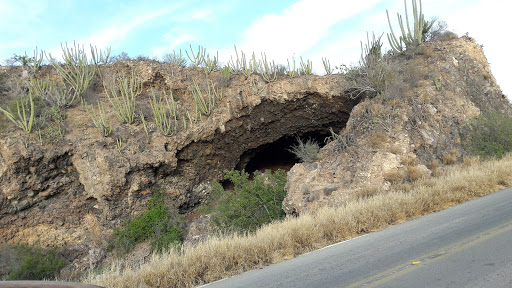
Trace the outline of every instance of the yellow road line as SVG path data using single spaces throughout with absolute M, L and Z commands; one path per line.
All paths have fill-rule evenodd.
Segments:
M 483 242 L 508 231 L 512 230 L 512 221 L 508 222 L 470 237 L 464 239 L 452 244 L 448 245 L 433 252 L 419 257 L 418 258 L 404 263 L 388 270 L 372 276 L 352 284 L 345 288 L 352 288 L 364 286 L 366 288 L 376 287 L 398 277 L 430 264 L 443 258 L 461 251 L 465 249 Z

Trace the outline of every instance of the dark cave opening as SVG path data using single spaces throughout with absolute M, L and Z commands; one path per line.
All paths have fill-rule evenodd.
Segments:
M 294 154 L 289 151 L 290 147 L 297 144 L 297 136 L 304 142 L 309 139 L 316 141 L 319 144 L 320 148 L 326 145 L 325 139 L 331 135 L 331 134 L 328 128 L 327 129 L 317 130 L 295 135 L 286 135 L 271 143 L 268 143 L 247 151 L 240 157 L 240 160 L 234 169 L 239 170 L 244 170 L 250 174 L 249 179 L 252 179 L 252 176 L 255 171 L 259 171 L 263 172 L 267 170 L 274 172 L 279 169 L 281 169 L 287 172 L 299 161 Z M 228 180 L 219 181 L 225 190 L 231 190 L 235 187 L 232 182 Z
M 240 170 L 245 169 L 245 171 L 251 174 L 256 171 L 261 171 L 270 170 L 273 172 L 278 169 L 282 169 L 288 171 L 299 161 L 294 154 L 289 151 L 290 147 L 297 144 L 297 136 L 304 142 L 309 139 L 316 141 L 319 145 L 321 147 L 325 146 L 325 138 L 331 135 L 329 129 L 322 129 L 294 135 L 286 135 L 273 142 L 262 145 L 254 149 L 247 151 L 240 157 L 240 161 L 235 169 Z

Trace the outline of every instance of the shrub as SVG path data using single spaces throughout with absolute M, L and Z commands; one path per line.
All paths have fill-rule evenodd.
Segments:
M 407 166 L 407 172 L 408 180 L 411 181 L 416 181 L 420 179 L 424 178 L 430 175 L 430 173 L 428 170 L 421 166 Z
M 317 157 L 320 149 L 319 144 L 315 141 L 311 139 L 309 139 L 305 142 L 304 142 L 298 137 L 295 139 L 297 140 L 297 144 L 296 145 L 292 145 L 288 151 L 289 151 L 295 155 L 301 162 L 312 162 L 318 159 Z
M 70 106 L 73 104 L 74 98 L 73 100 L 74 95 L 69 88 L 68 90 L 63 83 L 58 82 L 51 80 L 48 77 L 44 79 L 38 79 L 32 78 L 27 82 L 29 91 L 37 97 L 41 98 L 47 105 L 61 107 Z
M 350 86 L 346 90 L 351 98 L 355 99 L 361 96 L 364 96 L 372 98 L 383 93 L 394 80 L 397 76 L 398 67 L 396 65 L 392 60 L 389 54 L 383 55 L 382 52 L 382 47 L 381 36 L 377 37 L 373 34 L 371 41 L 367 33 L 367 41 L 363 46 L 363 42 L 361 42 L 361 55 L 359 65 L 351 66 L 341 65 L 339 68 L 342 74 L 346 74 L 346 79 L 351 82 Z
M 180 48 L 179 54 L 176 53 L 176 51 L 173 51 L 172 55 L 171 53 L 165 54 L 163 58 L 164 62 L 169 63 L 169 64 L 184 68 L 187 66 L 187 60 L 184 58 Z
M 391 169 L 383 173 L 383 176 L 385 180 L 395 184 L 398 183 L 402 183 L 406 177 L 407 175 L 405 170 L 400 168 L 394 168 L 396 169 Z
M 107 64 L 112 64 L 119 61 L 128 61 L 132 60 L 130 56 L 125 52 L 124 51 L 120 53 L 120 54 L 112 56 L 109 58 Z
M 50 141 L 53 143 L 57 143 L 61 140 L 64 135 L 65 131 L 63 124 L 64 120 L 66 116 L 58 107 L 51 107 L 44 110 L 34 123 L 34 126 L 39 134 L 41 138 L 43 134 Z
M 30 57 L 26 55 L 20 55 L 14 54 L 12 58 L 12 63 L 18 63 L 23 66 L 28 66 L 34 62 L 34 58 Z
M 452 164 L 456 163 L 460 156 L 460 154 L 458 150 L 456 149 L 451 149 L 448 154 L 443 155 L 442 160 L 444 165 L 445 164 Z
M 343 130 L 340 134 L 336 134 L 333 130 L 332 128 L 329 128 L 331 134 L 332 135 L 325 138 L 324 141 L 327 144 L 333 142 L 335 143 L 331 147 L 332 152 L 340 152 L 347 149 L 347 148 L 352 145 L 356 143 L 352 136 L 348 133 L 347 134 L 347 130 Z
M 56 249 L 45 249 L 38 246 L 34 246 L 23 244 L 7 244 L 0 248 L 0 263 L 12 269 L 6 280 L 41 280 L 55 277 L 65 264 L 63 257 L 58 253 Z
M 500 112 L 495 111 L 484 113 L 470 122 L 465 128 L 466 143 L 465 147 L 471 154 L 480 156 L 484 158 L 496 157 L 499 158 L 503 157 L 506 153 L 512 151 L 512 117 Z
M 140 55 L 135 58 L 134 60 L 139 62 L 144 61 L 150 61 L 154 60 L 152 59 L 148 56 L 140 54 Z
M 282 202 L 286 194 L 284 188 L 286 181 L 286 172 L 280 169 L 273 173 L 267 170 L 264 174 L 256 170 L 253 180 L 249 180 L 249 174 L 244 171 L 228 170 L 224 171 L 225 174 L 224 179 L 229 180 L 235 185 L 233 191 L 225 191 L 218 182 L 212 189 L 210 196 L 210 207 L 203 208 L 203 213 L 211 214 L 211 221 L 221 229 L 240 231 L 253 231 L 264 224 L 283 218 L 286 215 L 282 209 Z
M 149 204 L 144 213 L 122 224 L 121 227 L 114 229 L 114 237 L 109 248 L 114 249 L 118 249 L 126 253 L 133 249 L 135 244 L 150 240 L 153 251 L 161 252 L 166 249 L 171 245 L 181 245 L 183 237 L 183 231 L 173 220 L 164 203 L 164 196 L 158 192 L 149 200 Z

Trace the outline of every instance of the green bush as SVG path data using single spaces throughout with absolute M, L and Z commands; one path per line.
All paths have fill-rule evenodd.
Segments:
M 161 252 L 163 250 L 168 249 L 170 245 L 181 245 L 183 237 L 183 231 L 173 220 L 167 208 L 164 203 L 164 199 L 163 195 L 157 192 L 153 198 L 149 200 L 149 204 L 144 213 L 122 224 L 121 227 L 114 229 L 114 238 L 111 244 L 111 248 L 120 250 L 126 253 L 134 248 L 135 244 L 150 240 L 153 251 Z
M 0 250 L 0 263 L 11 268 L 12 269 L 6 280 L 36 280 L 51 279 L 58 275 L 59 271 L 65 266 L 65 262 L 62 256 L 58 253 L 56 249 L 45 249 L 38 246 L 34 246 L 23 244 L 9 244 L 1 246 Z
M 512 151 L 512 117 L 500 112 L 488 112 L 481 115 L 473 120 L 466 126 L 465 135 L 467 139 L 466 144 L 466 150 L 470 152 L 471 154 L 480 156 L 484 158 L 494 157 L 501 158 L 506 153 Z
M 284 188 L 286 181 L 286 172 L 282 170 L 278 170 L 272 174 L 269 170 L 264 173 L 256 171 L 253 180 L 249 180 L 249 174 L 244 171 L 226 170 L 224 180 L 230 180 L 234 185 L 234 190 L 226 190 L 218 183 L 212 188 L 210 196 L 210 207 L 203 208 L 203 213 L 211 214 L 211 219 L 213 223 L 223 230 L 236 231 L 242 232 L 255 230 L 262 225 L 284 217 L 285 213 L 282 209 L 282 202 L 286 194 Z

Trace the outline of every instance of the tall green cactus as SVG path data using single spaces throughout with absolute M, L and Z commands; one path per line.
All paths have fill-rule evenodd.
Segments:
M 5 116 L 17 126 L 22 129 L 28 133 L 31 131 L 34 121 L 35 109 L 33 99 L 33 91 L 29 88 L 28 97 L 28 104 L 26 99 L 21 99 L 16 101 L 17 113 L 12 112 L 8 107 L 6 111 L 0 107 L 0 112 L 4 113 Z M 28 112 L 31 115 L 27 115 Z
M 204 62 L 206 54 L 206 49 L 198 45 L 198 49 L 197 53 L 194 53 L 192 46 L 190 44 L 191 56 L 189 54 L 187 50 L 186 53 L 191 62 L 197 66 L 200 66 Z
M 64 47 L 61 43 L 61 47 L 63 52 L 64 65 L 62 65 L 49 54 L 48 59 L 50 60 L 50 64 L 56 69 L 58 74 L 73 88 L 74 92 L 72 97 L 67 105 L 70 106 L 74 103 L 76 99 L 81 98 L 89 86 L 91 80 L 94 76 L 96 71 L 95 67 L 91 61 L 88 61 L 83 45 L 81 47 L 74 42 L 74 48 L 68 48 L 67 42 Z
M 404 0 L 405 12 L 407 29 L 407 33 L 404 27 L 403 20 L 402 16 L 397 13 L 398 20 L 402 34 L 398 39 L 393 30 L 390 20 L 388 10 L 386 10 L 389 25 L 391 32 L 387 34 L 388 40 L 394 52 L 400 53 L 404 51 L 403 43 L 405 46 L 405 50 L 416 47 L 422 43 L 423 30 L 425 22 L 424 20 L 424 16 L 422 13 L 422 5 L 421 0 L 419 2 L 419 14 L 418 11 L 418 6 L 415 0 L 411 0 L 413 8 L 413 30 L 411 30 L 407 7 L 406 0 Z

